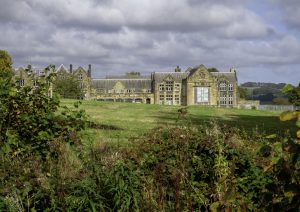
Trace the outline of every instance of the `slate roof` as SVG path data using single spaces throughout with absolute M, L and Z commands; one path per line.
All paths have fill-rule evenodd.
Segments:
M 56 72 L 63 71 L 68 72 L 68 70 L 62 63 L 56 70 Z
M 104 78 L 106 79 L 151 79 L 151 76 L 147 76 L 135 75 L 109 75 Z
M 144 89 L 151 89 L 151 79 L 93 79 L 92 83 L 95 89 L 102 89 L 109 90 L 113 89 L 113 88 L 117 82 L 121 82 L 124 85 L 125 89 L 135 89 L 135 91 L 141 91 Z
M 229 81 L 233 83 L 237 82 L 236 73 L 234 72 L 211 72 L 212 75 L 218 78 L 224 77 L 228 79 Z
M 188 73 L 184 72 L 154 72 L 153 75 L 154 79 L 156 83 L 160 83 L 165 79 L 169 77 L 173 78 L 174 81 L 178 83 L 181 83 L 183 79 L 185 79 L 188 75 Z

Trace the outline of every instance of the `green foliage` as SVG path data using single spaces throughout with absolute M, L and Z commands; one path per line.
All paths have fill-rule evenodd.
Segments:
M 286 95 L 287 93 L 288 98 L 290 102 L 291 103 L 296 106 L 300 106 L 300 85 L 299 83 L 298 87 L 295 87 L 289 84 L 287 84 L 282 90 Z
M 38 83 L 38 87 L 34 89 L 30 87 L 21 88 L 19 91 L 0 99 L 5 102 L 5 107 L 3 108 L 3 122 L 1 126 L 1 135 L 0 146 L 5 153 L 14 154 L 18 154 L 23 152 L 32 153 L 37 153 L 43 156 L 47 155 L 49 148 L 49 142 L 57 138 L 62 137 L 68 141 L 68 135 L 74 131 L 84 128 L 84 120 L 80 119 L 85 117 L 84 113 L 81 111 L 74 113 L 66 108 L 60 115 L 56 113 L 59 107 L 59 99 L 54 96 L 52 97 L 48 96 L 49 84 L 51 79 L 51 75 L 48 76 L 40 79 Z
M 4 50 L 0 50 L 0 72 L 1 74 L 6 73 L 11 73 L 12 71 L 12 59 L 8 52 Z
M 277 134 L 266 136 L 256 133 L 248 133 L 240 129 L 212 122 L 205 124 L 203 122 L 195 127 L 191 125 L 193 118 L 190 108 L 178 109 L 176 126 L 154 129 L 143 136 L 132 140 L 130 148 L 115 147 L 86 137 L 86 142 L 81 142 L 82 135 L 91 136 L 87 131 L 82 131 L 89 122 L 84 110 L 78 110 L 80 102 L 74 105 L 75 109 L 59 106 L 59 98 L 47 96 L 53 75 L 46 75 L 40 79 L 36 88 L 25 87 L 16 89 L 9 75 L 2 75 L 0 79 L 8 82 L 0 90 L 1 127 L 0 136 L 0 211 L 211 211 L 299 211 L 300 185 L 300 159 L 299 155 L 300 147 L 299 141 L 290 137 L 282 138 Z M 299 112 L 287 112 L 282 115 L 282 120 L 296 119 L 299 125 Z M 54 66 L 49 66 L 46 70 L 51 70 Z
M 219 70 L 217 68 L 213 67 L 207 69 L 209 73 L 210 72 L 219 72 Z
M 289 101 L 293 104 L 297 106 L 300 105 L 300 83 L 298 87 L 295 87 L 289 84 L 283 88 L 283 92 L 288 94 Z M 287 112 L 283 112 L 280 116 L 280 120 L 282 121 L 286 121 L 295 119 L 296 121 L 296 126 L 299 127 L 300 127 L 300 112 L 298 111 L 285 111 Z M 300 130 L 298 130 L 297 133 L 296 132 L 298 138 L 300 138 Z
M 276 84 L 274 83 L 266 83 L 248 82 L 240 85 L 239 87 L 243 89 L 246 89 L 247 99 L 260 100 L 261 102 L 270 103 L 280 104 L 284 104 L 288 103 L 284 100 L 288 97 L 282 92 L 283 87 L 287 84 L 281 83 Z
M 141 75 L 140 72 L 130 71 L 132 72 L 128 72 L 127 71 L 126 76 L 134 76 L 132 77 L 136 76 L 137 76 L 137 77 Z
M 83 99 L 84 95 L 83 89 L 80 86 L 80 82 L 79 84 L 78 80 L 75 75 L 65 72 L 60 72 L 62 73 L 57 73 L 57 74 L 54 81 L 53 82 L 53 88 L 54 92 L 59 93 L 61 97 L 65 98 L 76 99 Z
M 181 72 L 181 69 L 178 65 L 175 69 L 175 72 Z
M 240 98 L 245 99 L 249 99 L 249 95 L 247 89 L 248 88 L 244 88 L 239 86 L 238 89 L 238 93 L 239 91 Z
M 60 199 L 60 188 L 65 177 L 62 176 L 61 162 L 66 151 L 62 151 L 66 144 L 78 145 L 79 141 L 77 133 L 86 126 L 86 116 L 84 111 L 76 109 L 60 108 L 58 98 L 54 96 L 50 96 L 49 93 L 53 76 L 51 72 L 55 66 L 48 66 L 45 70 L 45 75 L 40 77 L 36 87 L 20 87 L 17 89 L 12 81 L 12 74 L 1 74 L 0 79 L 1 83 L 6 82 L 0 85 L 0 155 L 1 160 L 0 169 L 0 209 L 4 208 L 10 210 L 15 211 L 43 209 L 50 208 L 54 210 L 57 208 L 64 208 Z M 7 65 L 6 70 L 10 70 L 10 62 L 0 63 Z M 51 176 L 57 177 L 51 180 Z
M 273 99 L 273 103 L 277 105 L 290 105 L 290 103 L 287 98 L 282 97 L 278 97 Z

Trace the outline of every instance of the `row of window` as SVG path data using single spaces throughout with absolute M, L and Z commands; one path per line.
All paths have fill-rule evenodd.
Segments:
M 233 94 L 231 93 L 230 92 L 227 96 L 226 93 L 220 93 L 219 104 L 222 105 L 228 105 L 226 104 L 231 105 L 233 105 Z
M 222 91 L 226 91 L 227 89 L 228 86 L 228 91 L 233 91 L 233 84 L 228 84 L 224 82 L 220 82 L 222 83 L 219 83 L 219 90 Z
M 23 87 L 25 86 L 25 80 L 23 79 L 21 79 L 17 81 L 18 85 L 18 86 Z M 34 88 L 35 87 L 38 85 L 37 80 L 32 80 Z
M 180 91 L 180 84 L 178 83 L 169 82 L 165 82 L 165 84 L 163 84 L 163 83 L 159 85 L 159 90 L 162 91 L 171 91 L 175 90 L 176 91 Z
M 127 89 L 125 90 L 109 90 L 106 92 L 111 93 L 134 93 L 137 91 L 134 89 Z M 144 90 L 141 92 L 146 93 L 151 93 L 151 89 L 147 89 L 149 90 Z M 99 93 L 105 93 L 105 90 L 98 90 Z
M 174 96 L 170 94 L 165 95 L 161 94 L 160 97 L 160 102 L 159 100 L 160 104 L 174 105 L 172 104 L 179 105 L 180 103 L 180 96 L 178 95 L 174 95 Z

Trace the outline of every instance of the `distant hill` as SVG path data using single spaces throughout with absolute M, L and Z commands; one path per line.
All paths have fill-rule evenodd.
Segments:
M 287 100 L 287 96 L 282 93 L 282 88 L 287 84 L 283 83 L 274 83 L 254 82 L 247 82 L 242 84 L 241 83 L 240 87 L 246 90 L 247 94 L 246 98 L 249 99 L 256 100 L 260 100 L 262 105 L 263 104 L 289 104 Z

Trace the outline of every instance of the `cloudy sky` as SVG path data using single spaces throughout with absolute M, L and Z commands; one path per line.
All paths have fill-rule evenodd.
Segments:
M 64 63 L 67 68 L 71 62 L 74 67 L 79 66 L 87 67 L 88 64 L 92 64 L 94 78 L 102 77 L 108 74 L 120 74 L 130 71 L 139 71 L 144 74 L 148 74 L 153 71 L 173 71 L 178 64 L 183 70 L 203 64 L 207 67 L 215 67 L 222 71 L 228 71 L 231 66 L 237 68 L 239 82 L 253 81 L 266 82 L 284 82 L 296 84 L 300 83 L 300 0 L 0 0 L 0 49 L 6 49 L 14 58 L 14 67 L 25 66 L 29 63 L 38 68 L 51 64 L 59 65 Z

